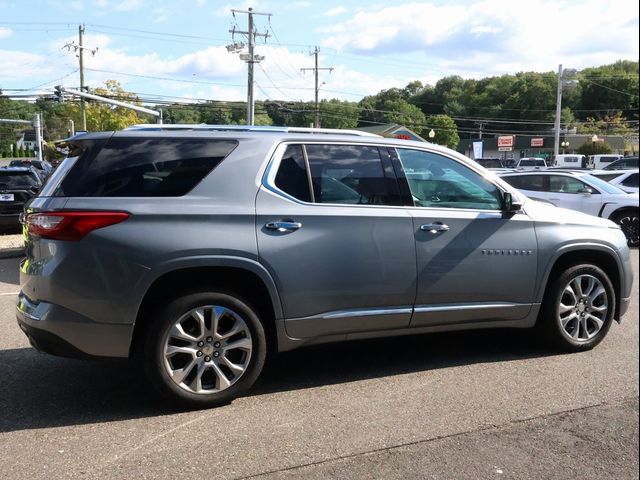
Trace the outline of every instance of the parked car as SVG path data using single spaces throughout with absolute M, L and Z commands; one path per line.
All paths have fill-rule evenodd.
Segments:
M 19 217 L 26 203 L 37 194 L 42 185 L 41 179 L 38 173 L 31 167 L 2 167 L 0 170 L 0 228 L 5 229 L 14 229 L 20 226 Z
M 588 166 L 591 168 L 598 170 L 598 169 L 602 169 L 612 163 L 622 158 L 622 155 L 612 154 L 601 154 L 589 156 Z
M 500 174 L 501 178 L 530 198 L 547 200 L 557 206 L 612 220 L 623 230 L 630 246 L 638 246 L 638 213 L 639 207 L 638 194 L 628 194 L 619 188 L 587 173 L 576 171 L 547 171 L 543 172 L 528 172 Z
M 53 170 L 53 166 L 49 162 L 42 160 L 20 159 L 22 160 L 14 160 L 10 161 L 9 166 L 12 167 L 32 167 L 36 169 L 43 179 L 45 179 L 51 174 Z
M 547 167 L 546 161 L 542 158 L 530 157 L 526 157 L 519 159 L 515 167 L 520 170 L 536 170 L 543 169 Z
M 501 159 L 497 158 L 482 158 L 474 160 L 478 163 L 478 164 L 486 168 L 495 168 L 499 169 L 501 168 L 505 168 L 505 166 Z
M 624 234 L 609 221 L 531 201 L 472 160 L 445 147 L 354 132 L 283 128 L 194 126 L 174 128 L 154 125 L 113 133 L 89 133 L 70 140 L 71 152 L 29 207 L 25 218 L 26 258 L 21 265 L 21 287 L 16 310 L 19 325 L 36 348 L 53 354 L 86 357 L 128 357 L 141 362 L 155 388 L 169 400 L 193 407 L 221 405 L 246 392 L 260 375 L 267 354 L 319 343 L 449 330 L 503 327 L 536 328 L 551 347 L 582 352 L 598 344 L 629 307 L 632 282 L 631 258 Z
M 604 170 L 616 170 L 635 169 L 639 169 L 638 156 L 633 157 L 625 157 L 615 161 L 609 164 L 602 169 Z
M 603 170 L 592 172 L 592 175 L 620 188 L 622 190 L 628 193 L 638 193 L 639 173 L 638 169 L 631 170 Z
M 560 154 L 555 156 L 554 161 L 554 166 L 560 168 L 587 168 L 587 161 L 585 155 L 579 154 Z

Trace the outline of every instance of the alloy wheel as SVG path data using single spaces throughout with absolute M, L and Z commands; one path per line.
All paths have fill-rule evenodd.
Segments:
M 558 317 L 563 333 L 576 342 L 582 343 L 587 342 L 594 338 L 601 330 L 607 317 L 609 306 L 609 301 L 606 289 L 601 281 L 593 275 L 586 274 L 577 276 L 566 285 L 561 296 L 558 307 Z
M 240 379 L 249 365 L 253 348 L 253 344 L 249 328 L 242 316 L 227 307 L 216 305 L 208 305 L 192 309 L 175 321 L 165 336 L 163 353 L 165 368 L 171 379 L 180 387 L 192 393 L 201 394 L 210 394 L 222 391 L 230 387 Z

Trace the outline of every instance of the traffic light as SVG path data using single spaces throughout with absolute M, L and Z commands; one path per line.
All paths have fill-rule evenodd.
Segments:
M 56 97 L 58 102 L 63 103 L 64 101 L 64 95 L 62 89 L 60 85 L 54 87 Z

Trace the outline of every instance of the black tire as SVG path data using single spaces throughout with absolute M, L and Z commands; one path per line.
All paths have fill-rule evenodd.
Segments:
M 630 247 L 638 247 L 639 243 L 639 210 L 626 210 L 614 214 L 610 219 L 621 228 L 627 239 L 628 245 Z
M 549 280 L 537 324 L 537 328 L 544 343 L 552 348 L 568 352 L 577 352 L 589 350 L 599 344 L 605 337 L 613 321 L 616 302 L 614 288 L 607 274 L 597 266 L 588 264 L 582 264 L 568 267 L 557 278 Z M 588 277 L 594 277 L 603 287 L 608 307 L 605 314 L 601 317 L 602 325 L 592 338 L 582 339 L 574 339 L 562 325 L 561 314 L 561 301 L 569 303 L 566 298 L 572 299 L 571 294 L 565 293 L 565 288 L 569 287 L 570 283 L 579 277 L 588 282 Z M 602 308 L 603 294 L 596 299 L 598 309 Z M 566 324 L 568 329 L 576 325 L 577 319 Z M 592 306 L 586 307 L 594 315 L 599 315 Z M 575 312 L 571 311 L 562 313 L 565 317 Z M 596 325 L 591 321 L 591 328 Z M 582 313 L 589 314 L 583 310 L 578 316 Z M 579 311 L 578 306 L 575 311 Z M 585 308 L 584 304 L 581 308 Z
M 156 310 L 143 345 L 143 361 L 145 372 L 153 386 L 166 400 L 177 406 L 187 408 L 208 408 L 227 404 L 245 393 L 254 383 L 262 371 L 265 361 L 267 350 L 265 331 L 254 308 L 246 301 L 233 293 L 220 291 L 212 292 L 197 291 L 186 294 L 169 302 L 165 307 Z M 169 333 L 177 321 L 182 318 L 195 309 L 210 307 L 217 306 L 227 309 L 241 318 L 247 328 L 240 335 L 245 335 L 247 329 L 250 334 L 251 349 L 245 369 L 231 385 L 223 389 L 197 393 L 188 389 L 187 385 L 176 383 L 169 372 L 169 368 L 165 362 L 165 348 L 167 339 L 172 337 Z M 212 367 L 208 376 L 215 382 L 220 382 L 220 376 L 216 374 Z M 218 361 L 227 354 L 218 352 Z M 200 356 L 197 360 L 200 365 L 205 357 Z M 199 372 L 197 365 L 190 367 L 196 370 L 196 376 Z M 191 360 L 185 362 L 191 364 Z M 209 368 L 203 365 L 203 369 Z

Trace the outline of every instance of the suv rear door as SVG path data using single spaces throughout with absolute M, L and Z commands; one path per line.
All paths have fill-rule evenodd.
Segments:
M 494 184 L 461 162 L 438 153 L 408 148 L 396 148 L 396 152 L 416 207 L 407 208 L 412 215 L 417 257 L 417 293 L 411 327 L 441 325 L 486 320 L 516 320 L 524 318 L 529 312 L 533 300 L 537 269 L 537 241 L 532 220 L 524 212 L 506 213 L 502 211 L 502 193 Z
M 306 142 L 279 145 L 256 198 L 256 215 L 259 258 L 275 279 L 282 302 L 287 333 L 298 338 L 408 327 L 416 289 L 416 268 L 412 218 L 402 205 L 397 180 L 387 151 L 376 146 L 359 144 Z

